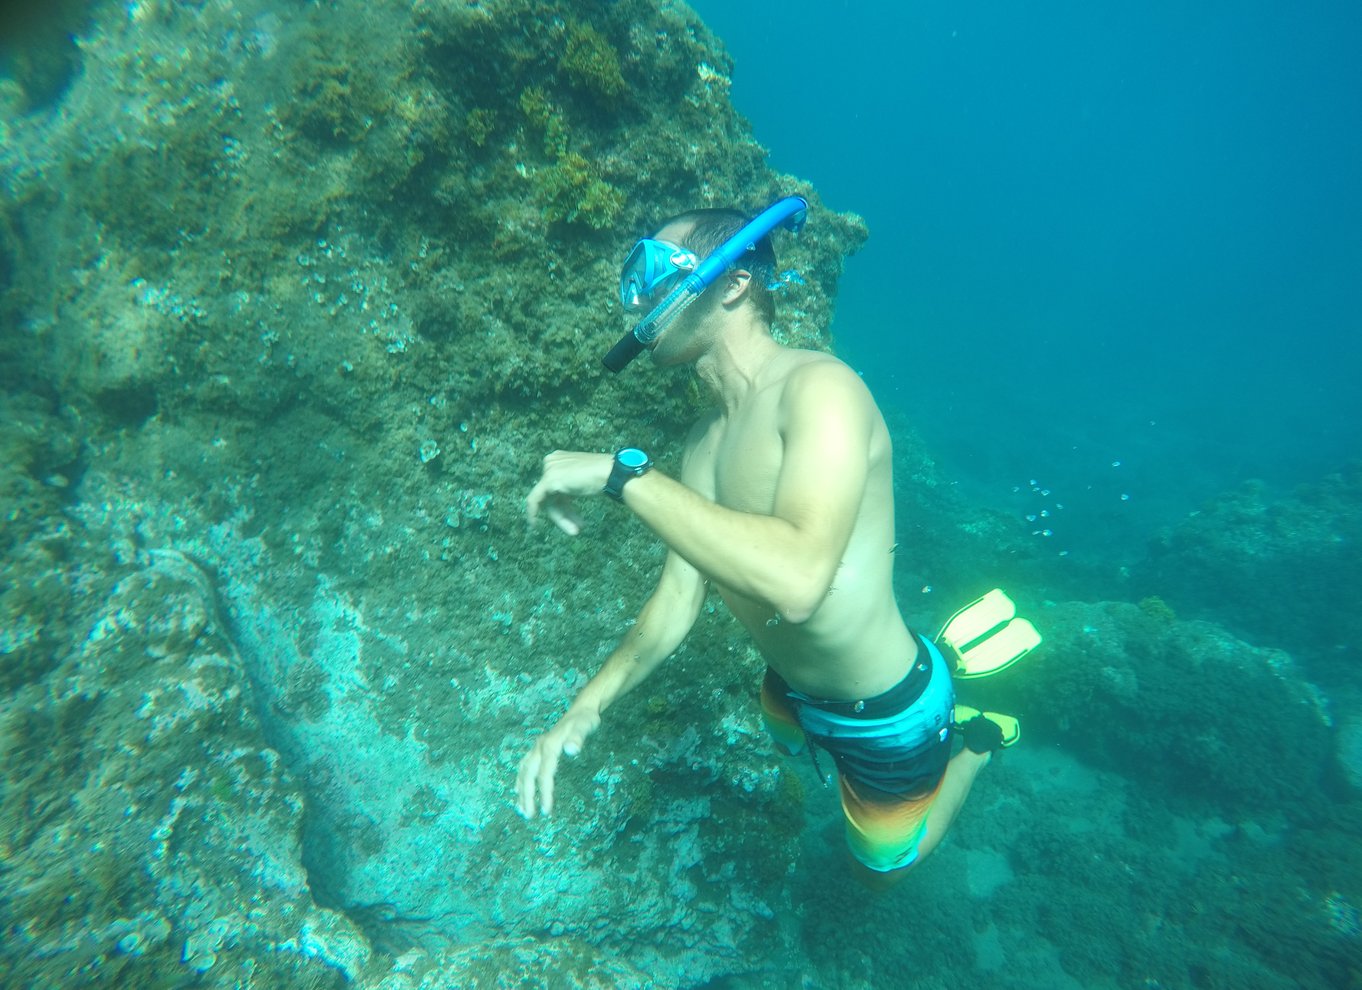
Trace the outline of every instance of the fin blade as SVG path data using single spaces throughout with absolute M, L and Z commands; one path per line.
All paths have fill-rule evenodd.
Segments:
M 1012 716 L 994 712 L 983 712 L 984 716 L 998 725 L 1002 731 L 1003 738 L 1002 743 L 1003 748 L 1009 748 L 1020 740 L 1020 725 L 1019 720 Z
M 1033 625 L 1025 618 L 1015 618 L 1001 630 L 974 646 L 964 651 L 957 651 L 959 660 L 955 676 L 964 679 L 985 676 L 997 673 L 1019 660 L 1041 644 L 1042 638 Z
M 1002 590 L 996 588 L 959 611 L 948 621 L 939 638 L 945 639 L 956 651 L 962 651 L 966 645 L 986 634 L 992 629 L 1014 618 L 1016 614 L 1015 604 Z

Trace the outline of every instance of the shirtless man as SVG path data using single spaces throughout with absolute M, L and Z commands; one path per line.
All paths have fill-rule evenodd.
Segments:
M 570 498 L 612 494 L 670 548 L 656 588 L 626 636 L 553 727 L 538 737 L 519 767 L 516 805 L 525 818 L 552 811 L 559 758 L 578 754 L 608 708 L 652 673 L 680 644 L 698 617 L 709 581 L 753 639 L 769 667 L 761 692 L 767 726 L 781 752 L 798 753 L 810 738 L 832 754 L 837 763 L 850 850 L 875 877 L 896 876 L 921 860 L 937 846 L 1003 734 L 982 716 L 964 726 L 965 747 L 953 757 L 951 670 L 934 645 L 907 629 L 893 595 L 894 510 L 890 435 L 873 398 L 857 374 L 829 354 L 783 347 L 771 336 L 773 253 L 768 235 L 719 278 L 654 341 L 651 359 L 662 367 L 692 366 L 715 403 L 688 436 L 679 480 L 656 470 L 639 450 L 609 454 L 556 451 L 544 458 L 542 475 L 527 498 L 529 519 L 546 516 L 571 536 L 582 530 Z M 704 258 L 748 220 L 735 210 L 699 210 L 673 218 L 651 238 L 659 257 Z M 678 284 L 674 275 L 642 287 L 649 306 Z

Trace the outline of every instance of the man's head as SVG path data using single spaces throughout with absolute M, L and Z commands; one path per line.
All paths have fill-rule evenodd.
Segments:
M 670 241 L 694 253 L 697 258 L 703 259 L 739 232 L 752 218 L 735 209 L 717 208 L 692 210 L 672 217 L 662 223 L 653 237 Z M 758 240 L 753 249 L 743 254 L 737 263 L 736 269 L 750 273 L 746 294 L 762 320 L 769 326 L 774 322 L 774 298 L 769 287 L 775 281 L 776 259 L 769 232 Z M 664 231 L 670 236 L 662 236 Z
M 649 348 L 654 364 L 665 367 L 691 364 L 710 350 L 736 321 L 769 332 L 774 309 L 766 274 L 775 267 L 768 238 L 763 238 L 767 260 L 764 265 L 757 250 L 743 252 L 729 268 L 716 278 L 693 304 L 667 323 Z M 692 269 L 728 241 L 750 221 L 737 210 L 694 210 L 666 220 L 648 241 L 662 248 L 659 255 L 673 245 L 679 250 L 677 259 Z M 655 303 L 673 289 L 686 274 L 684 270 L 658 283 L 648 302 Z
M 620 279 L 620 297 L 625 313 L 647 314 L 602 358 L 608 370 L 618 372 L 644 349 L 651 349 L 655 361 L 661 360 L 658 344 L 664 335 L 676 346 L 680 337 L 691 338 L 689 344 L 703 343 L 705 337 L 717 339 L 718 328 L 739 325 L 770 335 L 775 310 L 770 287 L 774 285 L 775 257 L 769 234 L 780 225 L 796 232 L 803 226 L 809 204 L 800 196 L 787 196 L 777 201 L 753 219 L 733 209 L 692 210 L 669 219 L 650 237 L 638 242 L 625 260 Z M 667 352 L 684 350 L 672 345 Z

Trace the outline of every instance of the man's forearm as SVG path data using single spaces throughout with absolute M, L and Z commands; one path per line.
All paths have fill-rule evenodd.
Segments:
M 678 647 L 693 624 L 703 600 L 703 585 L 697 585 L 694 595 L 689 598 L 679 593 L 655 592 L 640 612 L 634 625 L 612 652 L 602 667 L 574 699 L 572 707 L 585 707 L 599 715 L 653 673 Z
M 604 665 L 573 700 L 571 708 L 585 708 L 599 715 L 603 713 L 608 707 L 643 681 L 659 665 L 666 654 L 655 654 L 647 657 L 622 643 L 607 659 Z
M 655 469 L 624 486 L 624 503 L 665 543 L 707 577 L 740 594 L 765 603 L 788 620 L 801 621 L 815 609 L 825 594 L 834 570 L 810 552 L 797 526 L 781 518 L 726 509 Z

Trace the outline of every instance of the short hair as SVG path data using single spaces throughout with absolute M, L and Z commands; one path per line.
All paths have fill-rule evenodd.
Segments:
M 753 219 L 740 210 L 728 208 L 708 208 L 688 211 L 669 218 L 658 226 L 657 231 L 676 223 L 688 223 L 691 227 L 679 246 L 692 251 L 702 260 L 737 233 Z M 769 233 L 757 241 L 752 248 L 739 257 L 737 265 L 752 273 L 747 292 L 757 308 L 758 313 L 769 326 L 775 322 L 775 301 L 770 286 L 775 283 L 776 257 Z

